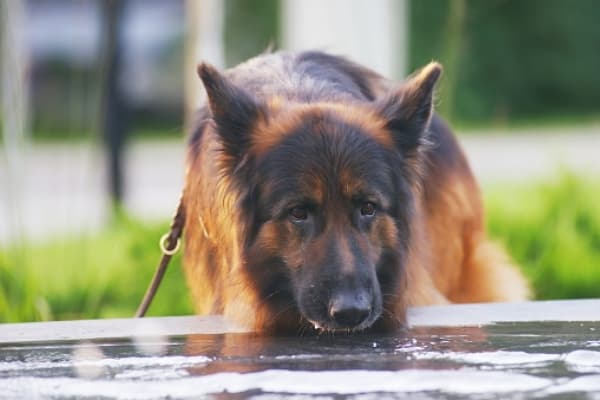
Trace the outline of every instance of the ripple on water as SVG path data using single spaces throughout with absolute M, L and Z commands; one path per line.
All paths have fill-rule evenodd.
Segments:
M 279 370 L 268 370 L 254 373 L 218 373 L 213 375 L 156 381 L 145 381 L 133 380 L 129 381 L 87 380 L 72 378 L 21 378 L 0 380 L 0 392 L 16 396 L 29 397 L 55 396 L 60 397 L 92 397 L 99 396 L 136 399 L 164 397 L 168 396 L 186 398 L 225 392 L 232 393 L 240 393 L 258 390 L 271 393 L 307 394 L 317 395 L 334 393 L 344 395 L 374 392 L 389 393 L 406 393 L 430 391 L 458 394 L 476 394 L 538 391 L 550 386 L 552 382 L 548 379 L 513 373 L 494 371 L 449 370 L 445 371 L 421 370 L 385 371 L 352 370 L 348 371 L 324 371 L 318 372 Z
M 587 375 L 572 379 L 565 383 L 551 387 L 547 389 L 546 393 L 551 394 L 565 393 L 580 392 L 600 392 L 600 375 Z
M 564 361 L 568 369 L 572 371 L 583 373 L 600 372 L 600 351 L 582 350 L 576 350 L 569 353 L 564 357 Z
M 27 361 L 20 361 L 0 362 L 0 372 L 21 371 L 30 371 L 35 370 L 92 366 L 118 368 L 127 368 L 134 367 L 139 368 L 161 366 L 173 366 L 184 367 L 193 366 L 210 362 L 211 358 L 204 356 L 162 356 L 160 357 L 134 357 L 112 358 L 90 359 L 82 359 L 74 358 L 70 360 L 52 361 L 41 361 L 37 362 Z
M 447 353 L 437 352 L 427 352 L 419 353 L 412 355 L 417 359 L 437 359 L 453 361 L 461 363 L 481 365 L 482 364 L 500 366 L 530 365 L 545 364 L 561 360 L 561 356 L 556 354 L 533 353 L 506 351 L 495 351 L 491 352 L 461 353 L 451 352 Z

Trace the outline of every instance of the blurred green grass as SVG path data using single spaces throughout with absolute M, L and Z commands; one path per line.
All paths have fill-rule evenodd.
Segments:
M 91 318 L 127 317 L 132 316 L 148 284 L 160 255 L 157 244 L 158 239 L 168 228 L 168 222 L 151 224 L 121 217 L 99 234 L 88 236 L 57 239 L 42 245 L 32 245 L 0 250 L 0 322 L 10 322 Z M 600 210 L 597 200 L 600 196 L 600 187 L 591 179 L 578 178 L 565 173 L 551 183 L 497 185 L 484 188 L 489 229 L 493 238 L 503 245 L 522 268 L 532 283 L 537 299 L 555 299 L 600 297 Z M 148 314 L 153 315 L 179 315 L 192 313 L 192 308 L 181 268 L 180 257 L 175 256 Z
M 8 322 L 94 318 L 115 318 L 132 316 L 145 291 L 160 257 L 158 239 L 168 230 L 169 222 L 148 224 L 121 216 L 101 233 L 87 236 L 62 238 L 44 244 L 0 250 L 0 322 Z M 184 315 L 192 312 L 187 289 L 185 285 L 179 254 L 173 258 L 162 284 L 147 315 Z
M 600 297 L 600 188 L 597 179 L 578 177 L 563 171 L 551 182 L 533 184 L 506 185 L 484 188 L 489 231 L 491 235 L 507 249 L 513 258 L 521 267 L 531 282 L 537 299 L 563 299 Z

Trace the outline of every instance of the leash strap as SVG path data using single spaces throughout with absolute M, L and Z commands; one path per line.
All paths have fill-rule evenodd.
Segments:
M 161 237 L 159 244 L 162 253 L 162 257 L 159 263 L 149 286 L 135 314 L 136 319 L 144 316 L 153 299 L 165 273 L 168 265 L 173 255 L 176 254 L 180 247 L 182 233 L 185 222 L 185 211 L 183 203 L 183 196 L 182 196 L 176 213 L 171 224 L 170 231 Z

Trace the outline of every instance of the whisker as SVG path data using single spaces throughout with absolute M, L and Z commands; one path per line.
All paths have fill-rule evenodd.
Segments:
M 281 309 L 275 314 L 272 317 L 275 322 L 277 319 L 282 317 L 283 313 L 291 309 L 295 304 L 293 303 L 289 303 Z
M 395 317 L 395 314 L 391 311 L 384 307 L 382 309 L 382 313 L 383 313 L 389 316 L 394 317 Z

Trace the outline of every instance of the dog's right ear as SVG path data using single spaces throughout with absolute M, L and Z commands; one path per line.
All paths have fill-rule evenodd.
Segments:
M 207 93 L 209 108 L 213 119 L 216 125 L 216 129 L 228 156 L 232 158 L 235 164 L 240 160 L 250 145 L 250 138 L 252 126 L 257 119 L 263 114 L 263 109 L 247 92 L 232 83 L 214 67 L 202 62 L 197 69 L 198 74 L 203 83 Z

